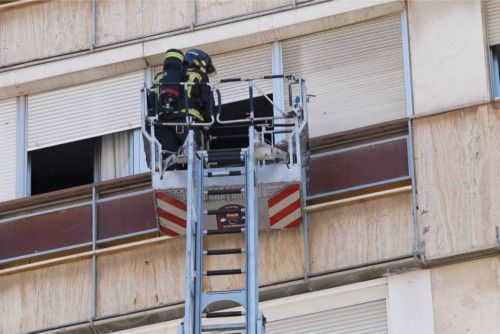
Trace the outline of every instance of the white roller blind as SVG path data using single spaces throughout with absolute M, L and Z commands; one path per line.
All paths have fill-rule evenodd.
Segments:
M 251 48 L 244 49 L 213 56 L 213 62 L 217 70 L 217 76 L 213 79 L 218 80 L 226 78 L 248 78 L 272 74 L 271 55 L 271 45 L 267 44 Z M 247 99 L 249 98 L 247 84 L 245 83 L 234 83 L 221 84 L 220 89 L 222 97 L 222 103 L 224 104 Z M 266 94 L 272 93 L 272 80 L 261 80 L 254 83 Z M 262 95 L 258 91 L 254 90 L 254 96 L 258 96 Z
M 388 333 L 387 309 L 388 287 L 386 278 L 361 282 L 325 290 L 321 290 L 278 299 L 270 300 L 260 303 L 260 310 L 267 317 L 266 334 L 298 334 L 363 333 Z M 140 329 L 126 330 L 121 334 L 143 333 L 154 334 L 158 333 L 173 334 L 177 333 L 177 326 L 183 319 L 177 319 L 159 325 L 144 327 Z M 203 324 L 210 324 L 239 322 L 237 319 L 205 319 Z M 241 307 L 229 309 L 227 311 L 241 310 Z
M 28 150 L 46 147 L 122 131 L 140 126 L 141 104 L 141 92 L 144 82 L 144 70 L 90 83 L 44 93 L 28 96 Z
M 10 200 L 16 198 L 16 128 L 17 106 L 17 101 L 16 97 L 11 99 L 0 101 L 0 201 Z
M 283 41 L 284 74 L 300 74 L 305 78 L 309 94 L 314 94 L 309 107 L 310 113 L 309 122 L 310 136 L 315 137 L 363 127 L 406 117 L 404 88 L 402 38 L 400 18 L 399 14 L 353 25 Z
M 388 333 L 386 305 L 386 300 L 381 300 L 335 309 L 317 313 L 270 322 L 266 326 L 266 332 L 270 334 L 314 334 L 333 333 L 337 334 L 346 333 Z
M 500 1 L 485 1 L 486 22 L 486 26 L 488 41 L 489 46 L 500 44 Z

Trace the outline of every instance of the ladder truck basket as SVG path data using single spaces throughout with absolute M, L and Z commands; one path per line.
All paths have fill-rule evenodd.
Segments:
M 258 221 L 259 229 L 289 229 L 299 227 L 303 220 L 306 191 L 305 171 L 309 162 L 308 141 L 308 99 L 305 80 L 299 76 L 274 75 L 247 79 L 237 78 L 223 79 L 214 83 L 209 83 L 213 92 L 217 92 L 217 104 L 218 110 L 210 122 L 196 123 L 187 114 L 185 123 L 173 123 L 159 122 L 157 118 L 144 115 L 142 125 L 144 136 L 149 142 L 151 150 L 152 180 L 156 204 L 157 215 L 160 228 L 165 234 L 173 237 L 186 234 L 186 223 L 187 209 L 190 205 L 186 198 L 188 183 L 188 171 L 181 166 L 187 166 L 187 141 L 177 153 L 164 160 L 160 159 L 162 149 L 161 144 L 154 136 L 154 126 L 168 126 L 187 131 L 196 127 L 214 124 L 221 126 L 244 125 L 255 128 L 254 137 L 249 142 L 253 147 L 256 162 L 254 187 L 258 201 Z M 245 226 L 245 195 L 247 191 L 243 176 L 245 172 L 243 161 L 248 147 L 234 149 L 204 150 L 195 149 L 196 155 L 205 157 L 204 206 L 207 210 L 204 216 L 205 225 L 210 229 L 224 231 Z M 249 111 L 246 118 L 228 120 L 224 113 L 218 86 L 236 84 L 241 86 L 241 82 L 247 83 L 249 98 Z M 284 108 L 268 98 L 258 86 L 261 80 L 273 80 L 285 86 L 286 103 Z M 256 117 L 253 102 L 255 89 L 273 105 L 274 115 L 267 117 Z M 178 83 L 186 89 L 190 83 Z M 173 165 L 182 167 L 173 170 Z

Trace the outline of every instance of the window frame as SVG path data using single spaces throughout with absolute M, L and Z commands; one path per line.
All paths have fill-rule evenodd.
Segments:
M 490 71 L 490 75 L 491 93 L 494 100 L 500 98 L 500 71 L 499 73 L 500 68 L 499 64 L 500 56 L 500 43 L 489 47 Z

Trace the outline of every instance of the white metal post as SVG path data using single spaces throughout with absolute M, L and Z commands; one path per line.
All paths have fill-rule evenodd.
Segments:
M 258 202 L 256 188 L 254 151 L 255 143 L 255 130 L 253 125 L 249 125 L 249 146 L 246 155 L 246 206 L 245 210 L 246 218 L 246 238 L 247 260 L 247 269 L 246 267 L 247 277 L 246 287 L 247 293 L 247 308 L 246 310 L 247 334 L 257 334 L 257 326 L 259 314 L 258 309 L 258 280 L 259 276 L 258 269 L 258 263 L 259 259 L 258 250 Z
M 92 291 L 91 300 L 92 298 L 91 305 L 91 319 L 96 319 L 97 315 L 97 257 L 96 253 L 97 241 L 97 206 L 98 194 L 94 185 L 92 188 Z
M 189 334 L 193 333 L 193 321 L 192 317 L 194 308 L 193 301 L 194 292 L 193 275 L 193 228 L 194 214 L 192 204 L 194 201 L 194 196 L 193 192 L 194 180 L 194 134 L 193 130 L 189 130 L 187 144 L 187 156 L 188 160 L 187 173 L 188 177 L 187 181 L 186 200 L 187 205 L 186 230 L 186 258 L 185 281 L 185 309 L 183 326 L 184 330 L 184 334 Z
M 27 161 L 27 100 L 26 96 L 19 96 L 17 101 L 16 130 L 16 194 L 18 198 L 26 196 L 28 192 L 27 187 L 28 180 L 27 177 L 27 170 L 28 166 Z
M 280 110 L 274 106 L 273 111 L 274 117 L 281 116 L 281 111 L 285 111 L 285 99 L 284 84 L 284 80 L 280 78 L 276 78 L 272 80 L 273 88 L 273 103 L 280 108 Z M 280 41 L 272 43 L 271 49 L 272 63 L 272 75 L 280 75 L 284 74 L 283 72 L 282 49 L 282 45 Z M 286 138 L 286 134 L 276 134 L 274 140 L 276 143 Z
M 194 320 L 194 327 L 195 333 L 201 333 L 201 321 L 202 307 L 201 303 L 202 291 L 202 281 L 201 274 L 203 270 L 203 216 L 203 159 L 199 159 L 195 156 L 194 166 L 196 167 L 195 171 L 196 185 L 195 189 L 196 199 L 196 235 L 195 242 L 196 240 L 195 261 L 195 272 L 197 276 L 195 282 L 195 314 L 197 315 Z M 192 133 L 193 129 L 189 131 Z

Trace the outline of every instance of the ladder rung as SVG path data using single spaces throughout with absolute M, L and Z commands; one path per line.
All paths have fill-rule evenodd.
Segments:
M 231 234 L 235 234 L 244 233 L 245 229 L 243 228 L 229 228 L 227 229 L 220 229 L 222 230 L 214 229 L 216 230 L 210 229 L 205 231 L 205 234 L 208 235 L 218 235 Z
M 207 276 L 215 276 L 230 275 L 243 274 L 245 271 L 242 269 L 227 269 L 223 270 L 211 270 L 204 272 L 204 275 Z
M 225 331 L 238 330 L 242 330 L 246 329 L 246 324 L 244 323 L 233 323 L 231 324 L 224 324 L 206 325 L 202 326 L 201 331 L 204 332 L 216 332 Z
M 212 255 L 219 255 L 236 254 L 240 254 L 245 252 L 246 251 L 242 248 L 234 248 L 232 249 L 216 249 L 208 250 L 204 251 L 204 254 L 209 256 Z
M 214 318 L 231 317 L 242 316 L 246 314 L 242 311 L 224 311 L 222 312 L 211 312 L 205 313 L 205 317 L 208 318 Z
M 205 175 L 208 177 L 214 177 L 231 176 L 239 176 L 244 174 L 242 171 L 238 170 L 233 170 L 231 171 L 221 171 L 209 172 Z
M 245 212 L 244 208 L 236 207 L 238 208 L 220 209 L 210 210 L 206 210 L 205 209 L 204 214 L 211 215 L 221 214 L 232 213 L 243 213 Z
M 205 195 L 220 195 L 235 194 L 239 194 L 244 192 L 244 188 L 235 188 L 231 189 L 217 189 L 207 190 L 205 191 Z

